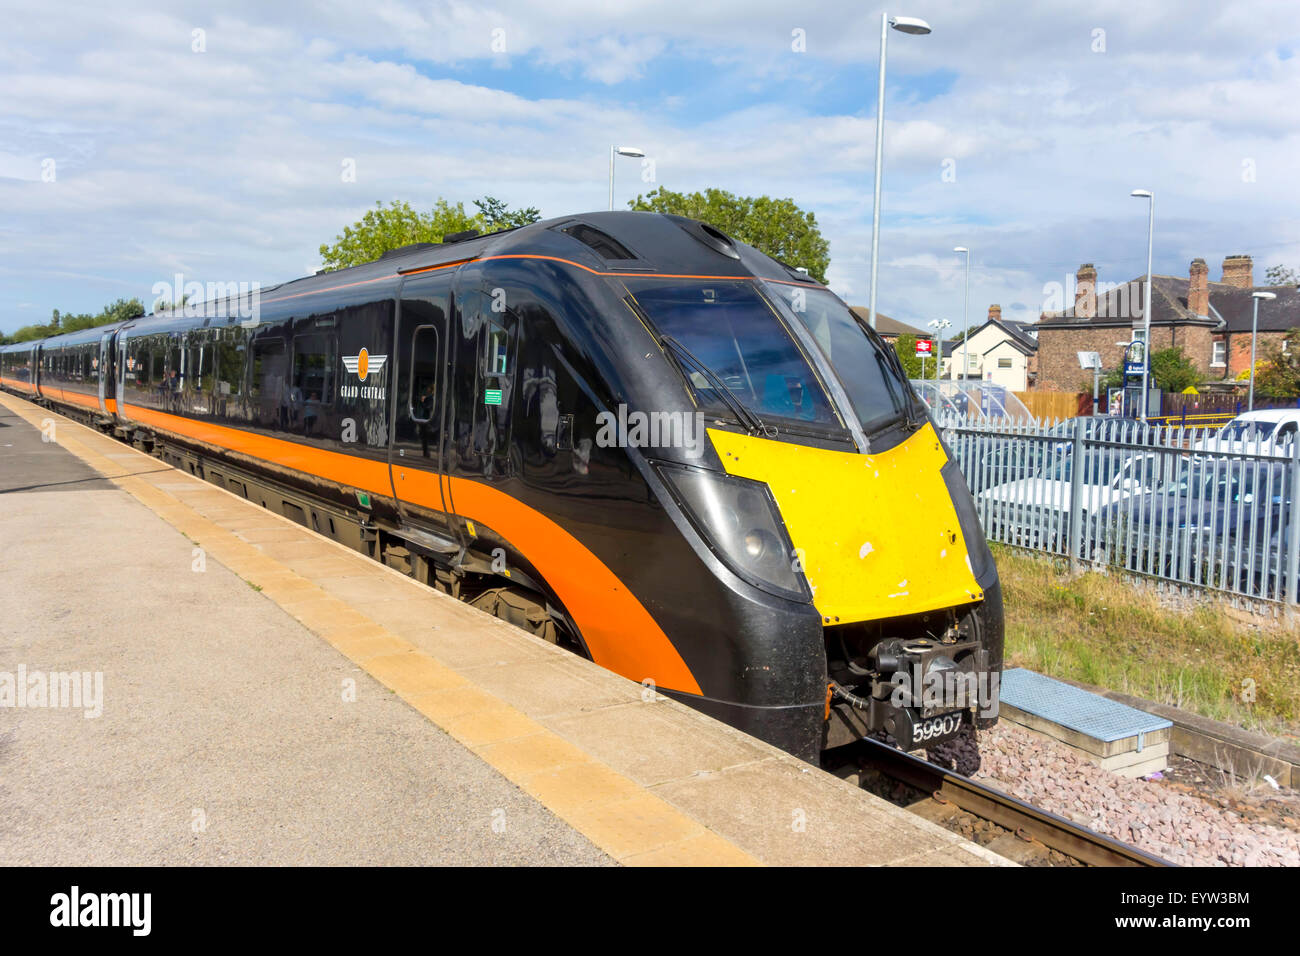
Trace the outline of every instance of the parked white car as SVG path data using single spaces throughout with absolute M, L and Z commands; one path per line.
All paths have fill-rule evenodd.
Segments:
M 1259 410 L 1243 413 L 1225 425 L 1215 434 L 1195 442 L 1192 446 L 1193 451 L 1223 452 L 1238 455 L 1257 455 L 1290 457 L 1300 426 L 1300 408 Z
M 1059 453 L 1054 462 L 1035 476 L 1005 483 L 983 491 L 976 497 L 981 518 L 990 537 L 1030 547 L 1060 550 L 1065 546 L 1070 516 L 1073 454 Z M 1120 457 L 1110 452 L 1086 452 L 1081 485 L 1081 512 L 1084 523 L 1108 505 L 1151 490 L 1158 482 L 1158 455 L 1149 452 Z

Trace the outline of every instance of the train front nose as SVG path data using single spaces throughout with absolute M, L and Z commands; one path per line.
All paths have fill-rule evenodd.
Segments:
M 995 570 L 966 485 L 928 423 L 892 449 L 868 456 L 722 431 L 709 433 L 728 472 L 768 484 L 795 552 L 790 559 L 806 578 L 823 625 L 831 704 L 829 722 L 843 724 L 827 743 L 884 729 L 905 749 L 940 742 L 972 723 L 985 726 L 995 721 L 1002 652 L 1001 597 Z

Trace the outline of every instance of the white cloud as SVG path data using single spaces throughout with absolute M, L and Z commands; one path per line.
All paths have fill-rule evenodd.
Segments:
M 70 4 L 55 18 L 36 5 L 8 10 L 0 50 L 0 197 L 0 330 L 53 307 L 92 309 L 130 284 L 143 289 L 177 269 L 272 281 L 298 275 L 319 246 L 378 199 L 470 199 L 487 193 L 555 215 L 604 206 L 606 150 L 612 140 L 642 145 L 656 161 L 658 183 L 642 184 L 629 165 L 619 167 L 619 202 L 655 185 L 789 196 L 815 212 L 832 245 L 831 282 L 863 302 L 868 294 L 877 20 L 875 11 L 839 5 L 793 7 L 777 0 L 707 4 L 557 0 L 543 8 L 523 1 L 277 5 L 231 0 L 219 15 L 194 0 L 152 10 Z M 1294 94 L 1300 75 L 1300 26 L 1283 3 L 1144 5 L 1108 0 L 1081 8 L 1062 2 L 1006 11 L 1002 4 L 944 1 L 924 11 L 936 29 L 931 37 L 890 36 L 880 309 L 913 322 L 961 308 L 953 244 L 972 247 L 972 315 L 994 301 L 1029 314 L 1044 285 L 1090 259 L 1112 280 L 1137 274 L 1145 257 L 1145 217 L 1126 193 L 1139 184 L 1157 190 L 1157 267 L 1182 273 L 1189 258 L 1251 251 L 1262 269 L 1276 260 L 1300 266 Z M 643 81 L 667 61 L 703 78 L 697 85 L 646 92 Z M 790 52 L 793 28 L 806 31 L 808 53 Z M 342 183 L 339 164 L 355 159 L 358 181 Z M 41 161 L 55 159 L 56 183 L 41 182 Z M 190 50 L 195 28 L 205 29 L 206 53 Z M 845 77 L 861 84 L 860 97 L 844 101 Z M 1095 29 L 1106 30 L 1106 52 L 1092 52 Z

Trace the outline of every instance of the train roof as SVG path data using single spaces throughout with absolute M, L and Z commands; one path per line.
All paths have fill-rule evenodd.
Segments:
M 672 215 L 648 212 L 614 211 L 556 217 L 520 227 L 451 242 L 435 244 L 422 243 L 390 251 L 375 261 L 293 280 L 260 290 L 264 301 L 326 289 L 348 283 L 427 270 L 468 261 L 503 257 L 530 256 L 570 261 L 599 274 L 701 275 L 742 278 L 757 276 L 816 284 L 815 280 L 700 221 Z
M 343 286 L 391 278 L 395 282 L 403 275 L 476 260 L 523 257 L 570 262 L 597 275 L 674 275 L 740 279 L 758 277 L 818 286 L 814 279 L 699 220 L 654 212 L 602 211 L 552 218 L 512 229 L 435 244 L 420 243 L 390 251 L 372 262 L 316 274 L 257 289 L 263 303 L 326 291 Z M 165 312 L 17 345 L 27 348 L 37 344 L 71 344 L 96 340 L 105 332 L 142 323 L 152 332 L 203 324 L 203 320 Z M 225 299 L 204 305 L 218 307 L 229 301 Z

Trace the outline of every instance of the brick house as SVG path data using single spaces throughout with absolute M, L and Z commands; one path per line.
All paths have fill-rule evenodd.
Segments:
M 1253 265 L 1250 256 L 1236 255 L 1225 258 L 1220 282 L 1209 282 L 1209 269 L 1204 259 L 1193 259 L 1186 277 L 1152 275 L 1151 349 L 1158 350 L 1179 346 L 1206 381 L 1230 379 L 1249 366 L 1253 291 L 1272 291 L 1278 299 L 1260 303 L 1259 354 L 1263 355 L 1267 342 L 1281 342 L 1287 330 L 1300 326 L 1300 290 L 1293 286 L 1262 287 L 1253 285 Z M 1078 351 L 1098 351 L 1106 370 L 1120 366 L 1125 344 L 1142 336 L 1146 275 L 1108 289 L 1098 285 L 1097 271 L 1091 263 L 1084 263 L 1076 274 L 1075 306 L 1060 312 L 1044 312 L 1035 326 L 1038 333 L 1039 387 L 1067 391 L 1090 390 L 1090 374 L 1079 368 Z
M 877 311 L 876 316 L 876 331 L 884 341 L 892 345 L 902 335 L 912 335 L 918 338 L 934 338 L 931 334 L 911 326 Z M 851 310 L 863 323 L 867 322 L 869 314 L 869 307 L 857 306 L 850 306 Z

